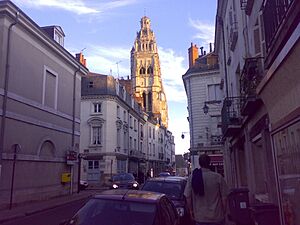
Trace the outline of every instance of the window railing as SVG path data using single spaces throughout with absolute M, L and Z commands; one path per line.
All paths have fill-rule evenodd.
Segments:
M 241 125 L 242 121 L 241 111 L 241 107 L 243 103 L 244 99 L 244 98 L 240 96 L 238 97 L 231 97 L 225 98 L 223 102 L 222 113 L 222 132 L 224 136 L 226 136 L 229 129 L 231 129 L 231 126 L 237 126 Z
M 265 31 L 265 38 L 267 50 L 268 51 L 275 37 L 282 22 L 287 16 L 287 12 L 292 4 L 295 0 L 275 0 L 277 1 L 271 0 L 266 0 L 265 3 L 263 10 L 264 27 Z
M 259 57 L 254 57 L 256 58 L 247 58 L 244 65 L 241 76 L 240 85 L 241 83 L 241 88 L 240 92 L 242 96 L 247 97 L 245 98 L 250 97 L 256 96 L 256 89 L 262 79 L 263 75 L 263 67 L 262 62 L 263 58 Z

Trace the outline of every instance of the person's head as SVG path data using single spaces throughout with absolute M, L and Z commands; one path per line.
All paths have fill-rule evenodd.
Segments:
M 203 154 L 199 156 L 199 164 L 201 168 L 209 168 L 210 166 L 210 158 L 207 154 Z

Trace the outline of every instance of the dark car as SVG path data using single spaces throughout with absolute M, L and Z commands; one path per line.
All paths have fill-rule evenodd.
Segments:
M 111 189 L 139 189 L 139 185 L 137 181 L 136 182 L 134 175 L 130 173 L 120 173 L 118 174 L 113 176 L 111 180 Z
M 100 194 L 96 195 L 91 199 L 68 221 L 60 224 L 69 225 L 142 225 L 179 225 L 179 219 L 174 204 L 163 194 L 134 190 L 108 190 L 103 192 Z
M 158 176 L 161 177 L 171 176 L 172 175 L 168 172 L 161 172 L 161 174 L 160 172 Z
M 151 178 L 147 180 L 141 189 L 140 190 L 157 192 L 166 194 L 167 196 L 174 204 L 180 217 L 180 224 L 185 225 L 193 224 L 192 223 L 191 217 L 189 212 L 184 194 L 184 190 L 186 185 L 187 179 L 182 177 L 176 176 L 168 176 L 166 177 L 161 177 Z

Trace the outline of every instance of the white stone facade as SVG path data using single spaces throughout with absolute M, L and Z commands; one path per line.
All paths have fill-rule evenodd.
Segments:
M 111 76 L 95 74 L 90 74 L 90 76 L 83 78 L 82 87 L 81 120 L 81 135 L 80 150 L 84 157 L 82 164 L 82 178 L 92 183 L 107 183 L 108 179 L 113 175 L 120 172 L 130 172 L 137 176 L 142 174 L 146 174 L 148 170 L 152 170 L 155 174 L 163 170 L 167 163 L 167 155 L 170 156 L 174 153 L 174 142 L 166 141 L 173 137 L 169 131 L 167 140 L 166 135 L 166 129 L 148 120 L 148 116 L 120 83 Z M 169 157 L 170 164 L 172 159 Z
M 219 66 L 217 62 L 217 56 L 210 52 L 209 54 L 205 55 L 196 56 L 195 63 L 183 76 L 183 80 L 188 100 L 188 111 L 189 115 L 188 119 L 190 127 L 190 147 L 192 168 L 199 167 L 198 161 L 198 157 L 200 153 L 214 154 L 222 152 L 222 142 L 221 140 L 222 132 L 218 125 L 221 123 L 221 110 L 223 95 L 221 76 L 219 70 Z M 210 64 L 209 60 L 204 63 L 200 62 L 209 57 L 213 57 L 214 61 Z M 204 106 L 208 107 L 207 112 L 204 112 Z M 192 45 L 191 49 L 198 47 Z M 197 55 L 197 49 L 196 50 Z

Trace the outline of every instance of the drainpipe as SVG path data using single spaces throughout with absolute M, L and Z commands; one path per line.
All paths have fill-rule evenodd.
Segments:
M 76 104 L 76 76 L 79 71 L 80 71 L 80 66 L 78 66 L 78 67 L 74 73 L 73 84 L 73 100 L 72 117 L 72 141 L 71 146 L 74 147 L 75 143 L 75 111 L 76 107 L 75 102 Z
M 9 26 L 8 31 L 8 36 L 6 54 L 5 72 L 4 83 L 4 94 L 2 106 L 2 115 L 1 122 L 0 141 L 0 177 L 1 179 L 2 159 L 2 154 L 4 151 L 4 139 L 5 131 L 6 119 L 7 103 L 8 93 L 9 73 L 9 65 L 10 41 L 11 31 L 14 25 L 16 25 L 19 21 L 19 12 L 16 12 L 15 21 Z
M 75 121 L 76 99 L 76 78 L 77 74 L 80 70 L 80 66 L 78 66 L 78 67 L 74 73 L 73 84 L 73 96 L 72 103 L 73 101 L 72 110 L 72 138 L 71 143 L 72 149 L 74 152 L 75 142 Z M 71 165 L 70 167 L 71 179 L 70 192 L 71 196 L 73 192 L 73 175 L 74 177 L 73 169 L 73 165 Z M 78 175 L 77 186 L 79 189 L 80 185 L 80 168 L 81 164 L 79 161 L 78 165 Z M 79 159 L 80 155 L 78 153 L 78 158 L 80 162 L 81 159 Z M 79 190 L 76 191 L 79 193 Z
M 228 82 L 227 67 L 226 56 L 225 41 L 224 27 L 224 23 L 222 18 L 220 17 L 218 17 L 219 21 L 220 26 L 221 24 L 222 30 L 222 34 L 223 50 L 224 64 L 225 80 L 226 94 L 226 98 L 230 97 L 229 96 L 228 91 Z

